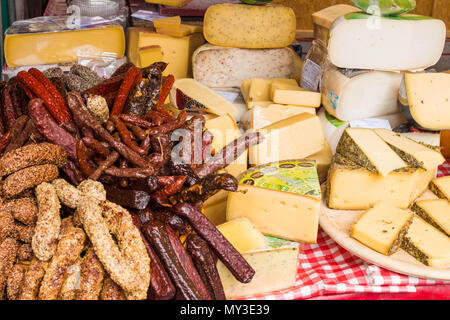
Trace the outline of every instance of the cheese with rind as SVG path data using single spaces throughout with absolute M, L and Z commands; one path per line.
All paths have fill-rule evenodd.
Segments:
M 429 187 L 431 191 L 441 198 L 445 198 L 449 200 L 450 200 L 450 176 L 445 176 L 437 178 L 436 178 L 432 180 Z
M 450 237 L 450 202 L 446 199 L 430 199 L 426 200 L 416 201 L 411 208 L 415 213 L 421 217 L 426 221 Z

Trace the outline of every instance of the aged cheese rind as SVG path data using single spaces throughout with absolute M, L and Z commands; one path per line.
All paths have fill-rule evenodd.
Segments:
M 221 47 L 205 44 L 197 49 L 194 53 L 192 58 L 193 64 L 193 78 L 206 86 L 213 88 L 240 87 L 244 80 L 254 78 L 291 78 L 299 80 L 302 66 L 302 60 L 294 50 L 290 47 L 271 49 L 263 49 L 259 50 L 238 48 Z
M 429 185 L 430 190 L 440 198 L 444 198 L 445 199 L 450 200 L 450 176 L 444 176 L 432 180 Z
M 336 152 L 350 159 L 359 165 L 375 173 L 385 176 L 390 172 L 397 169 L 406 167 L 408 165 L 374 132 L 373 130 L 364 128 L 346 128 L 336 148 Z
M 295 40 L 296 24 L 295 14 L 291 8 L 280 6 L 253 6 L 242 4 L 217 4 L 209 7 L 205 13 L 203 25 L 205 38 L 209 43 L 219 46 L 241 48 L 282 48 L 288 46 Z
M 389 204 L 380 202 L 362 214 L 354 224 L 352 225 L 350 235 L 357 240 L 376 251 L 386 255 L 391 255 L 398 249 L 409 226 L 412 220 L 413 213 L 412 212 L 396 208 Z
M 398 17 L 377 17 L 359 13 L 350 13 L 336 20 L 330 30 L 330 38 L 328 42 L 328 52 L 331 63 L 339 68 L 384 70 L 388 71 L 395 70 L 413 70 L 424 69 L 435 64 L 440 58 L 444 48 L 446 35 L 446 27 L 443 21 L 435 19 L 406 14 Z
M 413 211 L 427 222 L 445 234 L 450 237 L 450 203 L 445 199 L 433 199 L 429 200 L 425 200 L 417 201 L 410 207 Z
M 450 264 L 450 237 L 448 237 L 443 233 L 420 218 L 416 216 L 414 216 L 411 224 L 403 240 L 401 247 L 411 255 L 424 264 L 429 266 L 436 267 L 446 266 Z

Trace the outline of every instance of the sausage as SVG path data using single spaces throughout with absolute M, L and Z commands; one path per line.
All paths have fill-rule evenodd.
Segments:
M 4 240 L 5 238 L 14 234 L 14 230 L 15 228 L 14 223 L 14 219 L 10 212 L 1 208 L 0 213 L 0 242 Z
M 9 212 L 15 219 L 26 225 L 33 225 L 36 223 L 38 211 L 36 199 L 29 197 L 22 198 L 12 199 L 8 201 L 4 202 L 3 207 L 2 205 L 2 210 Z
M 11 140 L 12 136 L 10 132 L 7 132 L 7 133 L 0 137 L 0 153 L 2 153 L 8 145 Z
M 19 245 L 16 239 L 10 237 L 3 240 L 0 245 L 0 300 L 3 300 L 4 296 L 4 290 L 6 286 L 7 279 L 11 272 L 15 261 L 17 252 Z
M 134 209 L 145 209 L 150 201 L 150 196 L 147 192 L 139 190 L 125 189 L 121 189 L 111 186 L 105 186 L 107 198 L 110 201 L 122 206 Z
M 68 267 L 60 290 L 58 294 L 58 300 L 74 300 L 80 287 L 81 265 L 82 259 L 83 258 L 79 257 L 74 264 Z
M 32 257 L 33 257 L 33 253 L 32 249 L 31 244 L 22 244 L 18 249 L 17 253 L 17 257 L 18 261 L 23 262 L 27 262 L 31 261 Z
M 190 223 L 195 230 L 203 239 L 207 241 L 209 245 L 218 257 L 227 267 L 237 280 L 243 283 L 247 283 L 251 281 L 255 273 L 253 269 L 243 257 L 222 234 L 208 219 L 200 210 L 190 203 L 181 203 L 183 204 L 178 204 L 173 207 L 173 212 L 188 219 Z
M 138 77 L 142 75 L 137 67 L 131 67 L 125 74 L 124 80 L 121 84 L 112 109 L 111 115 L 118 115 L 122 113 L 125 105 L 125 103 L 132 88 L 135 84 Z
M 54 144 L 48 143 L 41 143 L 39 144 L 30 144 L 6 153 L 0 160 L 0 175 L 3 176 L 13 173 L 28 167 L 47 164 L 52 164 L 58 167 L 63 167 L 67 160 L 67 154 L 63 148 Z
M 35 257 L 33 257 L 31 262 L 24 276 L 22 288 L 18 296 L 18 300 L 36 300 L 38 293 L 41 281 L 45 274 L 45 271 L 47 267 L 47 263 L 42 261 Z
M 11 84 L 7 84 L 5 88 L 2 91 L 3 116 L 3 119 L 5 123 L 6 129 L 10 129 L 14 124 L 18 116 L 17 116 L 11 94 L 12 86 Z
M 12 137 L 10 142 L 6 148 L 5 150 L 5 154 L 11 151 L 21 147 L 25 144 L 32 134 L 36 129 L 34 125 L 32 120 L 27 116 L 25 116 L 28 121 L 27 121 L 25 126 L 16 134 L 14 132 L 16 125 L 20 120 L 23 116 L 19 118 L 18 118 L 15 123 L 11 129 L 11 133 Z
M 37 186 L 35 190 L 39 212 L 34 234 L 33 236 L 32 243 L 33 252 L 37 258 L 43 261 L 48 261 L 53 255 L 56 249 L 61 226 L 60 209 L 60 205 L 55 188 L 50 184 L 45 182 Z
M 109 275 L 106 275 L 104 280 L 102 289 L 100 295 L 100 300 L 125 300 L 125 298 L 122 290 L 119 285 L 118 285 L 113 281 Z
M 19 240 L 24 243 L 28 243 L 28 244 L 32 242 L 32 238 L 34 233 L 34 226 L 30 226 L 24 225 L 18 222 L 15 222 L 14 227 L 14 234 L 17 238 Z
M 125 76 L 125 74 L 121 74 L 112 77 L 87 90 L 83 92 L 83 97 L 87 94 L 106 96 L 111 93 L 116 92 L 118 91 Z
M 8 276 L 6 288 L 7 296 L 8 300 L 17 300 L 18 297 L 21 289 L 25 273 L 25 268 L 23 265 L 16 263 L 13 267 L 9 276 Z
M 80 288 L 76 296 L 76 300 L 98 300 L 102 288 L 104 276 L 104 270 L 102 265 L 95 253 L 94 248 L 90 247 L 84 257 L 81 265 Z
M 154 171 L 153 167 L 145 168 L 122 168 L 110 167 L 106 169 L 105 168 L 104 172 L 109 175 L 116 177 L 132 178 L 139 179 L 144 179 L 149 177 L 153 175 Z
M 98 166 L 89 177 L 89 179 L 96 180 L 98 180 L 104 171 L 115 163 L 119 158 L 119 154 L 115 151 L 112 151 L 105 160 L 101 162 Z

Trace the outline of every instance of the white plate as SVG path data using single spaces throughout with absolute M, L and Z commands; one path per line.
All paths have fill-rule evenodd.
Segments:
M 322 201 L 319 221 L 322 228 L 331 238 L 341 246 L 353 254 L 368 262 L 383 268 L 402 274 L 423 278 L 439 280 L 446 280 L 450 281 L 450 266 L 446 267 L 438 267 L 440 268 L 426 266 L 404 251 L 400 249 L 395 253 L 390 256 L 383 255 L 367 247 L 358 241 L 350 237 L 350 230 L 351 226 L 364 211 L 362 210 L 336 210 L 328 208 L 324 199 Z M 436 198 L 431 191 L 426 191 L 418 200 Z

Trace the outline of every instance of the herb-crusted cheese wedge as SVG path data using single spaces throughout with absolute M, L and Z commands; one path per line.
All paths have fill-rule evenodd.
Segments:
M 394 170 L 406 167 L 407 165 L 372 129 L 360 128 L 347 128 L 344 132 L 337 146 L 336 152 L 349 159 L 361 166 L 377 174 L 385 176 Z
M 437 178 L 432 180 L 429 186 L 430 190 L 434 193 L 440 198 L 445 198 L 449 200 L 450 200 L 450 176 L 445 176 L 443 177 Z
M 363 213 L 351 229 L 351 236 L 372 249 L 385 255 L 392 255 L 399 247 L 412 219 L 413 213 L 405 210 L 399 209 L 388 204 L 381 202 L 370 209 Z
M 439 165 L 446 161 L 445 160 L 441 153 L 435 150 L 406 137 L 392 131 L 385 129 L 375 129 L 375 132 L 406 162 L 413 167 L 426 169 L 427 170 L 434 170 Z
M 401 247 L 411 255 L 424 264 L 428 266 L 438 267 L 445 266 L 450 264 L 450 238 L 431 225 L 426 222 L 418 216 L 414 216 L 411 224 L 406 234 L 403 239 Z
M 426 200 L 418 201 L 413 204 L 411 208 L 415 213 L 421 217 L 426 221 L 450 237 L 450 202 L 445 199 L 432 199 L 430 200 Z

